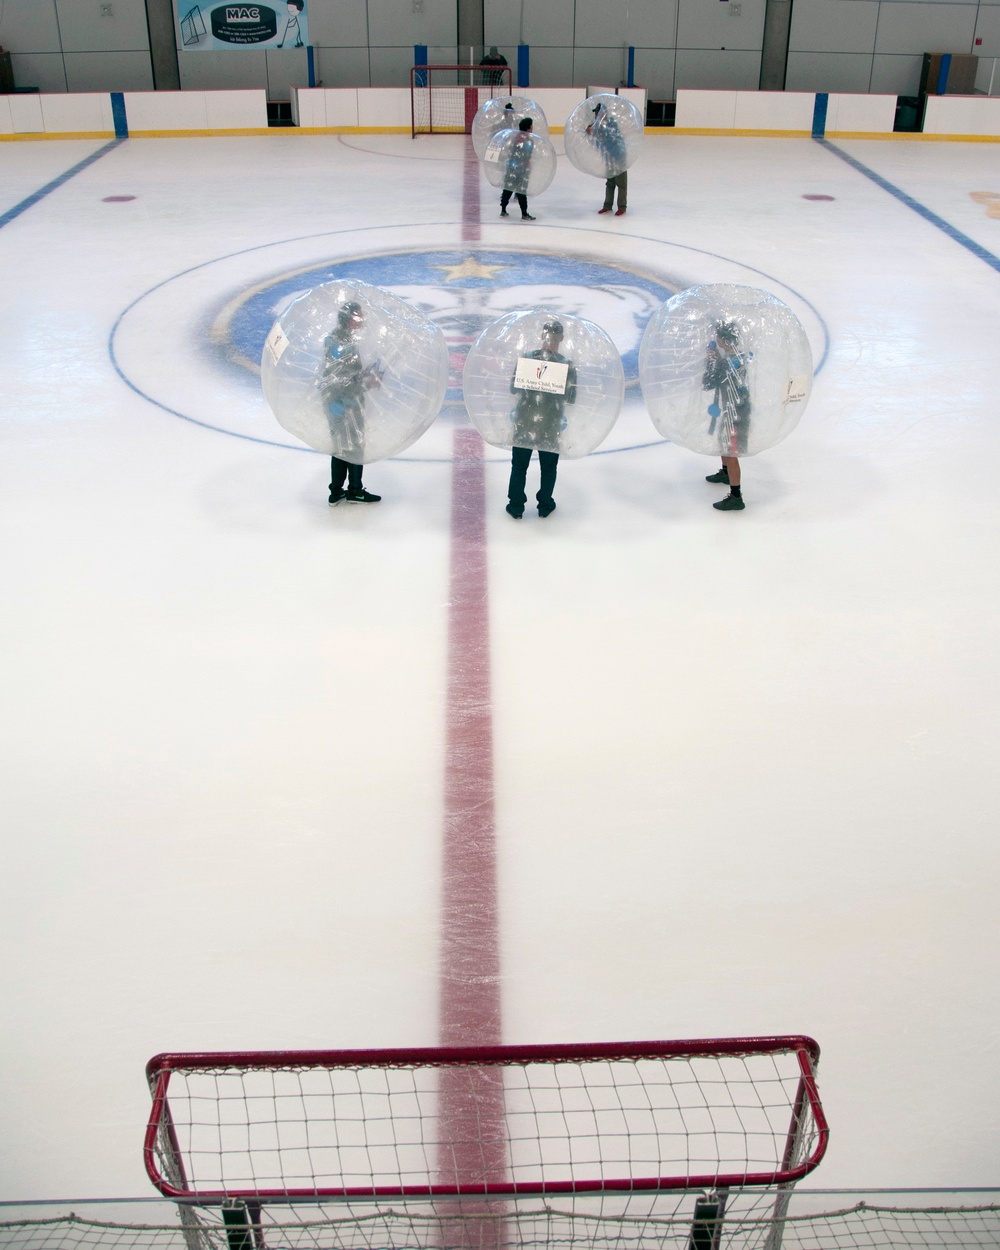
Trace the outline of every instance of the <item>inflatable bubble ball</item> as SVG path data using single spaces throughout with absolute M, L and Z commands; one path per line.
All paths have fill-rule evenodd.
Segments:
M 504 129 L 517 129 L 522 118 L 531 117 L 533 134 L 549 138 L 549 130 L 544 112 L 536 102 L 526 97 L 518 96 L 502 96 L 489 99 L 480 107 L 473 120 L 471 131 L 473 145 L 477 158 L 482 160 L 489 142 L 496 133 Z
M 626 98 L 609 94 L 600 94 L 589 97 L 575 108 L 566 122 L 564 136 L 566 154 L 571 163 L 582 172 L 605 179 L 614 177 L 628 169 L 639 156 L 644 138 L 644 122 L 640 110 Z
M 809 399 L 813 373 L 812 354 L 804 328 L 790 308 L 768 292 L 744 285 L 717 284 L 691 287 L 668 300 L 650 319 L 642 340 L 639 357 L 640 384 L 653 424 L 662 436 L 693 451 L 720 456 L 751 456 L 780 442 L 795 428 Z
M 545 136 L 524 130 L 500 130 L 492 138 L 485 149 L 483 167 L 491 186 L 530 196 L 538 196 L 550 186 L 556 171 L 556 153 L 551 141 Z
M 608 436 L 621 409 L 624 392 L 624 374 L 621 358 L 610 337 L 597 325 L 581 318 L 539 310 L 510 313 L 491 323 L 481 334 L 467 355 L 463 380 L 465 402 L 471 420 L 487 443 L 499 447 L 529 447 L 578 459 L 596 448 Z
M 261 365 L 263 393 L 281 427 L 316 450 L 358 464 L 370 463 L 400 453 L 426 431 L 442 408 L 447 383 L 449 363 L 446 341 L 440 329 L 422 314 L 386 290 L 360 282 L 333 282 L 320 285 L 293 301 L 274 323 L 265 343 Z

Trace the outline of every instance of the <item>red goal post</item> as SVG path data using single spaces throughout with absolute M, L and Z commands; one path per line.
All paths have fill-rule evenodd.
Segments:
M 411 109 L 411 135 L 440 133 L 471 134 L 472 121 L 483 102 L 495 96 L 506 97 L 512 94 L 512 73 L 509 67 L 483 67 L 467 65 L 429 65 L 412 67 L 410 71 Z
M 167 1197 L 210 1204 L 236 1198 L 270 1201 L 521 1196 L 790 1185 L 817 1167 L 827 1147 L 828 1129 L 814 1078 L 819 1046 L 806 1036 L 566 1046 L 160 1054 L 146 1068 L 153 1102 L 144 1142 L 145 1167 L 154 1185 Z

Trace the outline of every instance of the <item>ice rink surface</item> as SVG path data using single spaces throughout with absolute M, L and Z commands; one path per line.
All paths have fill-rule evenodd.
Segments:
M 478 241 L 462 229 L 465 139 L 384 136 L 131 140 L 115 147 L 0 228 L 4 706 L 0 1108 L 2 1199 L 143 1195 L 144 1061 L 158 1050 L 433 1045 L 437 1040 L 452 440 L 459 417 L 451 410 L 403 458 L 365 470 L 379 506 L 326 508 L 327 461 L 292 444 L 269 415 L 230 331 L 251 297 L 356 257 L 371 279 L 428 300 L 457 334 L 470 307 L 451 291 L 464 257 L 495 268 L 472 285 L 480 318 L 537 301 L 602 323 L 627 353 L 662 294 L 704 281 L 751 282 L 784 298 L 802 318 L 821 366 L 806 417 L 788 442 L 744 464 L 745 513 L 717 514 L 712 462 L 659 441 L 634 388 L 602 453 L 561 465 L 554 516 L 505 516 L 506 455 L 487 450 L 489 610 L 504 1041 L 569 1042 L 804 1032 L 818 1039 L 832 1146 L 814 1182 L 853 1187 L 997 1185 L 1000 1144 L 997 861 L 998 527 L 1000 228 L 981 194 L 1000 193 L 1000 145 L 886 142 L 835 144 L 912 199 L 908 204 L 815 141 L 653 135 L 631 174 L 628 216 L 598 218 L 602 186 L 563 163 L 532 224 L 503 220 L 484 179 Z M 102 148 L 96 141 L 3 144 L 0 215 Z

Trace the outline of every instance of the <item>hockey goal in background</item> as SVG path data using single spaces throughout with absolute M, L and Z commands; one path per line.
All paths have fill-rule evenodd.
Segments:
M 819 1046 L 805 1036 L 675 1042 L 447 1049 L 189 1054 L 159 1054 L 146 1066 L 153 1102 L 145 1139 L 145 1166 L 155 1186 L 167 1197 L 209 1204 L 236 1198 L 267 1202 L 373 1199 L 485 1198 L 789 1185 L 818 1166 L 829 1135 L 814 1079 Z
M 485 70 L 477 66 L 445 65 L 414 66 L 410 71 L 411 105 L 411 133 L 414 138 L 419 134 L 447 133 L 468 134 L 477 111 L 486 100 L 495 96 L 510 96 L 512 89 L 512 75 L 509 67 L 490 67 Z

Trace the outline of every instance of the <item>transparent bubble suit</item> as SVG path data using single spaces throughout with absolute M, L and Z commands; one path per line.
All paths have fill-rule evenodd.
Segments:
M 575 108 L 567 120 L 564 131 L 565 155 L 575 167 L 585 173 L 604 179 L 613 177 L 627 170 L 639 156 L 644 139 L 644 122 L 640 111 L 626 98 L 609 94 L 598 94 L 587 98 Z M 595 114 L 594 110 L 599 104 L 601 109 Z
M 770 293 L 748 286 L 729 284 L 695 286 L 672 297 L 649 319 L 639 351 L 640 386 L 653 423 L 662 436 L 693 451 L 721 456 L 751 456 L 777 444 L 795 428 L 809 400 L 813 375 L 812 353 L 804 328 L 790 308 Z
M 471 420 L 486 442 L 496 447 L 528 446 L 574 459 L 594 450 L 608 436 L 623 405 L 624 373 L 620 355 L 608 335 L 598 325 L 580 318 L 538 310 L 510 313 L 487 326 L 470 350 L 466 360 L 463 381 L 466 406 Z M 558 364 L 553 355 L 568 364 L 564 390 L 546 394 L 515 387 L 519 359 L 527 373 L 543 364 Z M 546 325 L 561 325 L 562 336 L 547 336 Z M 562 381 L 556 372 L 555 386 Z
M 532 196 L 541 195 L 552 183 L 556 170 L 556 152 L 547 136 L 515 130 L 500 130 L 492 138 L 485 149 L 483 167 L 488 181 L 494 187 Z
M 533 134 L 549 138 L 549 130 L 544 112 L 536 102 L 527 97 L 515 96 L 490 98 L 480 107 L 473 120 L 471 132 L 473 145 L 477 158 L 482 160 L 489 142 L 495 134 L 504 129 L 516 129 L 523 118 L 530 117 L 533 123 Z
M 360 465 L 401 453 L 424 433 L 441 410 L 447 385 L 449 362 L 446 341 L 439 327 L 387 290 L 359 282 L 321 284 L 292 302 L 273 325 L 265 344 L 261 365 L 263 393 L 281 427 L 314 449 Z M 360 308 L 360 319 L 343 311 L 352 304 Z

